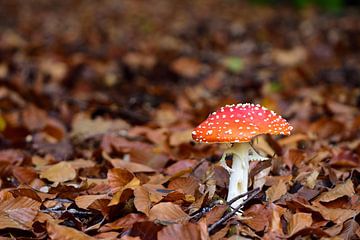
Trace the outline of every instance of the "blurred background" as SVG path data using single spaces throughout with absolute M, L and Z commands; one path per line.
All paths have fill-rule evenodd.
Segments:
M 219 106 L 229 103 L 246 102 L 259 103 L 279 112 L 291 121 L 297 131 L 327 126 L 324 137 L 348 128 L 355 129 L 360 123 L 355 116 L 360 103 L 360 19 L 358 1 L 342 0 L 245 1 L 229 0 L 118 1 L 114 0 L 98 1 L 15 1 L 0 1 L 0 107 L 2 114 L 0 125 L 4 135 L 3 144 L 7 144 L 16 135 L 27 136 L 28 130 L 13 113 L 31 103 L 58 120 L 67 128 L 71 126 L 74 114 L 85 111 L 93 117 L 120 118 L 134 125 L 154 124 L 158 126 L 170 126 L 175 123 L 184 128 L 192 128 Z

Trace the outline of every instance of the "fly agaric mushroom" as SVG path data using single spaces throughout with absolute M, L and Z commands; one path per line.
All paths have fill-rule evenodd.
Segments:
M 285 135 L 289 135 L 292 128 L 287 121 L 273 111 L 259 105 L 247 104 L 227 105 L 209 115 L 207 119 L 194 129 L 192 136 L 196 142 L 213 143 L 232 143 L 231 147 L 225 151 L 219 163 L 230 173 L 228 196 L 227 201 L 239 195 L 247 192 L 248 182 L 249 161 L 254 160 L 262 161 L 269 159 L 258 154 L 253 148 L 251 144 L 251 139 L 260 134 Z M 233 163 L 231 168 L 226 165 L 225 158 L 228 154 L 232 154 Z M 239 199 L 230 206 L 235 209 L 242 203 L 243 199 Z

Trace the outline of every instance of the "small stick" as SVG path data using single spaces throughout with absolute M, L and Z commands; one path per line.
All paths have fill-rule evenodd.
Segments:
M 227 204 L 230 205 L 239 199 L 251 194 L 261 189 L 257 188 L 254 188 L 256 189 L 253 189 L 245 193 L 239 195 L 233 198 L 229 201 L 228 200 Z
M 213 224 L 208 228 L 208 232 L 210 233 L 216 228 L 228 220 L 233 216 L 234 216 L 237 211 L 239 211 L 240 208 L 248 202 L 255 196 L 260 192 L 260 189 L 256 188 L 258 189 L 254 189 L 245 194 L 245 195 L 249 193 L 249 192 L 253 193 L 255 193 L 250 196 L 241 204 L 237 207 L 236 207 L 234 211 L 228 213 L 224 216 L 218 221 Z M 242 194 L 232 199 L 229 203 L 232 201 L 235 201 L 240 198 L 243 197 L 244 194 Z

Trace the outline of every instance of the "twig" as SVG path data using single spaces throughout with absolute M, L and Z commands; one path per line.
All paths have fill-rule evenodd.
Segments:
M 261 189 L 257 188 L 256 188 L 254 189 L 249 191 L 245 193 L 239 195 L 233 198 L 229 201 L 228 200 L 227 204 L 230 205 L 239 199 L 251 194 Z
M 250 193 L 255 193 L 250 196 L 241 204 L 237 207 L 236 206 L 235 210 L 228 213 L 224 216 L 218 221 L 213 224 L 208 228 L 208 232 L 210 233 L 219 226 L 221 225 L 235 215 L 236 212 L 243 206 L 248 202 L 261 191 L 260 190 L 258 187 L 257 189 L 253 189 L 253 190 L 248 192 L 245 194 L 240 195 L 234 198 L 230 201 L 229 202 L 228 204 L 232 204 L 230 202 L 233 202 L 242 197 L 244 197 L 241 195 L 247 195 Z

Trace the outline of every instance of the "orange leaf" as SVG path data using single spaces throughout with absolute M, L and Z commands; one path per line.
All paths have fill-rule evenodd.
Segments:
M 52 182 L 64 182 L 72 180 L 76 177 L 76 170 L 72 167 L 70 163 L 63 161 L 58 163 L 51 166 L 40 173 L 40 178 L 44 178 Z
M 109 170 L 107 175 L 109 184 L 111 189 L 113 193 L 115 193 L 123 189 L 131 180 L 135 178 L 134 174 L 133 174 L 127 170 L 122 168 L 115 168 Z
M 271 202 L 273 202 L 281 198 L 281 196 L 282 196 L 287 193 L 287 187 L 285 182 L 281 180 L 279 183 L 272 186 L 268 189 L 266 191 L 267 200 Z
M 169 222 L 173 222 L 182 223 L 187 221 L 189 217 L 181 208 L 180 206 L 170 202 L 163 202 L 156 205 L 150 210 L 149 215 L 150 220 L 157 220 Z
M 102 194 L 104 195 L 84 195 L 76 197 L 75 202 L 77 206 L 81 208 L 86 209 L 94 202 L 99 199 L 110 199 L 106 196 L 108 195 Z
M 131 213 L 129 214 L 116 220 L 116 221 L 109 223 L 108 223 L 101 227 L 99 231 L 102 232 L 110 231 L 115 230 L 126 228 L 131 228 L 134 223 L 146 221 L 148 219 L 142 214 Z
M 149 212 L 151 207 L 150 195 L 149 193 L 144 187 L 140 186 L 140 187 L 135 188 L 134 193 L 135 198 L 134 200 L 134 204 L 137 210 L 141 212 L 142 212 L 148 216 L 149 216 Z
M 292 215 L 291 219 L 289 222 L 288 228 L 288 232 L 289 236 L 291 236 L 296 233 L 303 229 L 311 226 L 312 224 L 312 217 L 310 213 L 297 213 L 293 215 Z
M 158 240 L 174 240 L 175 237 L 176 239 L 177 240 L 204 240 L 209 239 L 207 235 L 203 234 L 198 224 L 190 223 L 186 223 L 188 224 L 172 224 L 167 226 L 158 232 Z
M 169 189 L 173 189 L 182 192 L 186 194 L 194 195 L 196 190 L 199 188 L 199 183 L 195 178 L 191 177 L 180 177 L 175 179 L 170 182 L 168 187 Z
M 48 222 L 47 227 L 48 234 L 50 239 L 55 240 L 72 240 L 76 239 L 77 240 L 95 240 L 95 238 L 91 237 L 88 235 L 80 231 L 73 228 L 68 227 L 56 224 L 57 223 L 52 222 Z
M 250 227 L 257 232 L 260 231 L 264 230 L 268 225 L 269 227 L 269 222 L 271 217 L 271 213 L 264 205 L 260 204 L 256 204 L 254 205 L 253 205 L 248 209 L 244 212 L 245 220 L 242 221 Z
M 349 179 L 344 183 L 340 184 L 336 186 L 332 189 L 327 192 L 322 193 L 316 200 L 317 201 L 325 202 L 329 202 L 337 199 L 338 198 L 345 196 L 351 197 L 352 196 L 355 194 L 354 187 L 352 182 L 351 179 Z

